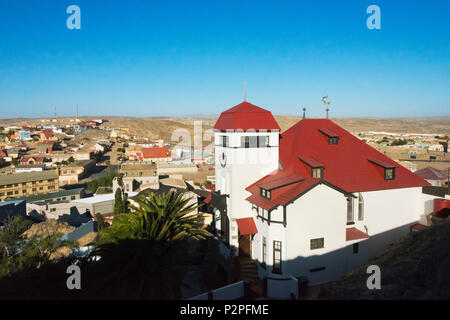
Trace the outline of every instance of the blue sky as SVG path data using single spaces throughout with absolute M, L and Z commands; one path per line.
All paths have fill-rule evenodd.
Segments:
M 328 93 L 332 117 L 355 117 L 368 116 L 389 117 L 450 115 L 450 1 L 396 1 L 303 1 L 165 0 L 158 1 L 42 0 L 0 0 L 0 118 L 21 117 L 50 117 L 56 108 L 58 116 L 73 116 L 78 103 L 80 115 L 152 116 L 218 113 L 243 101 L 244 81 L 247 88 L 247 100 L 278 114 L 300 115 L 302 106 L 307 106 L 309 117 L 324 117 L 324 108 L 320 98 Z M 366 8 L 373 3 L 381 8 L 381 30 L 368 30 Z M 67 6 L 77 4 L 81 10 L 81 30 L 67 30 Z

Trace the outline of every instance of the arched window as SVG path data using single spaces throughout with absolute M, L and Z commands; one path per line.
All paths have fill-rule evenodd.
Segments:
M 358 220 L 364 220 L 364 200 L 361 193 L 359 193 L 358 200 Z

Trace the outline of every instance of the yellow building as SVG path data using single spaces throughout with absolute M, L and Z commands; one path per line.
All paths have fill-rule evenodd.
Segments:
M 51 193 L 59 191 L 59 176 L 57 170 L 45 170 L 47 171 L 35 172 L 29 172 L 12 174 L 0 175 L 0 200 L 3 200 L 7 198 L 18 198 L 36 195 Z

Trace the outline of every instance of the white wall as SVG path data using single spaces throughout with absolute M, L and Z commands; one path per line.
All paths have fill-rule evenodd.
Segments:
M 425 222 L 424 213 L 424 206 L 421 186 L 413 188 L 407 188 L 365 192 L 362 193 L 364 198 L 365 206 L 366 225 L 368 229 L 368 233 L 371 237 L 369 241 L 369 257 L 374 257 L 390 244 L 409 232 L 409 226 L 418 221 Z
M 346 222 L 347 204 L 346 197 L 342 193 L 322 184 L 317 186 L 296 200 L 294 203 L 287 206 L 287 240 L 288 244 L 287 251 L 288 269 L 287 271 L 295 276 L 307 276 L 310 284 L 316 284 L 321 283 L 335 279 L 342 274 L 345 269 L 345 263 L 346 257 L 343 248 L 347 245 L 346 240 Z M 324 248 L 311 250 L 310 247 L 310 239 L 324 238 Z M 324 271 L 309 272 L 310 269 L 318 268 L 325 267 Z
M 245 188 L 278 168 L 278 156 L 279 132 L 267 132 L 263 133 L 253 132 L 215 132 L 215 161 L 216 191 L 229 195 L 227 199 L 227 211 L 230 221 L 230 244 L 237 247 L 238 245 L 238 231 L 236 219 L 247 217 L 252 213 L 247 209 L 249 204 L 245 199 L 251 195 Z M 269 136 L 269 142 L 270 148 L 241 148 L 241 136 Z M 229 136 L 229 147 L 221 147 L 221 136 Z M 226 156 L 226 164 L 223 168 L 221 164 L 221 159 L 223 152 Z

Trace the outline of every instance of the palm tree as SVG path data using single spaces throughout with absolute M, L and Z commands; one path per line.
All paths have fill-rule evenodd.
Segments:
M 99 275 L 109 275 L 106 279 L 94 276 L 98 279 L 99 294 L 107 294 L 107 297 L 116 299 L 129 298 L 172 299 L 180 297 L 180 285 L 194 258 L 192 255 L 187 254 L 191 241 L 204 239 L 209 236 L 208 232 L 201 227 L 201 214 L 193 213 L 199 206 L 195 204 L 190 204 L 191 198 L 185 198 L 183 193 L 171 191 L 166 194 L 142 196 L 137 200 L 137 206 L 129 205 L 131 212 L 116 215 L 111 226 L 101 231 L 99 242 L 89 257 L 100 256 L 99 264 L 90 264 L 95 268 L 93 272 Z M 113 285 L 118 283 L 125 284 L 121 286 Z M 93 296 L 97 296 L 97 292 L 92 292 Z
M 206 230 L 201 227 L 201 214 L 192 214 L 200 206 L 193 204 L 189 204 L 192 198 L 184 198 L 184 194 L 172 191 L 159 195 L 151 193 L 146 197 L 142 194 L 137 201 L 138 206 L 130 205 L 131 213 L 117 215 L 112 226 L 104 230 L 101 236 L 101 243 L 118 241 L 128 239 L 145 240 L 167 244 L 190 237 L 197 239 L 205 239 L 209 234 Z

